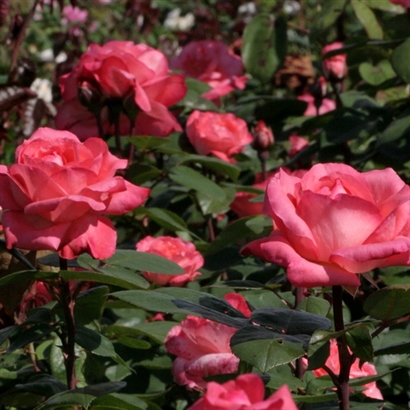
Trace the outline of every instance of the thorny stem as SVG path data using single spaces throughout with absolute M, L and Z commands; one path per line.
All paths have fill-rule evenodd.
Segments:
M 62 306 L 66 324 L 66 328 L 61 337 L 63 351 L 64 361 L 66 372 L 67 384 L 70 391 L 76 388 L 75 365 L 76 356 L 75 355 L 75 325 L 74 312 L 75 300 L 70 290 L 69 284 L 70 283 L 61 278 L 60 281 L 60 303 Z M 60 257 L 60 270 L 67 270 L 68 265 L 66 259 Z
M 346 340 L 345 334 L 343 334 L 337 338 L 337 342 L 339 355 L 340 371 L 338 378 L 338 384 L 336 384 L 337 392 L 339 400 L 339 406 L 340 410 L 345 410 L 350 408 L 350 397 L 349 380 L 350 370 L 354 357 L 349 352 Z M 333 309 L 335 328 L 336 332 L 344 330 L 343 311 L 343 305 L 342 294 L 343 290 L 341 286 L 333 286 L 332 290 L 333 296 Z
M 303 376 L 305 371 L 305 367 L 302 358 L 300 358 L 296 360 L 296 365 L 295 374 L 299 379 L 303 379 Z M 304 297 L 304 289 L 306 288 L 300 287 L 296 287 L 295 290 L 295 309 L 300 304 Z

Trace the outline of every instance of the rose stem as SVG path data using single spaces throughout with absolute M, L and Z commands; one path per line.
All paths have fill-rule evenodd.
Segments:
M 340 410 L 350 409 L 349 396 L 350 396 L 349 381 L 350 369 L 352 362 L 353 355 L 350 355 L 347 344 L 345 335 L 344 333 L 337 338 L 337 342 L 339 355 L 340 371 L 338 378 L 339 384 L 337 387 L 337 392 L 339 400 L 339 406 Z M 336 332 L 344 330 L 343 312 L 342 287 L 338 285 L 332 287 L 333 301 L 333 309 L 335 328 Z
M 98 113 L 95 113 L 99 135 L 100 138 L 103 139 L 104 139 L 104 133 L 102 121 L 101 116 L 101 110 L 99 110 Z
M 66 370 L 67 384 L 70 391 L 76 388 L 75 365 L 76 356 L 75 355 L 75 327 L 74 312 L 75 300 L 72 296 L 69 285 L 69 282 L 61 278 L 60 279 L 60 289 L 61 293 L 60 298 L 60 302 L 62 306 L 66 323 L 66 331 L 63 332 L 62 341 L 64 360 Z M 68 270 L 68 264 L 66 259 L 60 257 L 60 270 Z
M 299 379 L 303 379 L 303 377 L 305 370 L 305 366 L 304 366 L 302 358 L 300 358 L 296 360 L 296 375 Z M 305 288 L 301 287 L 296 287 L 295 290 L 295 310 L 299 304 L 300 304 L 304 297 L 304 292 Z

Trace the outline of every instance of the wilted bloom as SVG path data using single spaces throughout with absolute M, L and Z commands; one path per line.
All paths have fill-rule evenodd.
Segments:
M 359 358 L 356 358 L 351 367 L 350 372 L 350 380 L 358 378 L 373 376 L 377 375 L 376 367 L 372 364 L 367 362 L 361 364 Z M 330 345 L 330 355 L 326 361 L 325 365 L 337 375 L 340 373 L 340 365 L 338 349 L 337 343 L 335 339 L 332 339 Z M 363 394 L 368 397 L 380 400 L 383 400 L 383 396 L 377 386 L 375 381 L 373 381 L 364 385 Z M 318 369 L 312 370 L 316 377 L 328 376 L 328 374 L 323 368 Z
M 198 317 L 189 314 L 179 325 L 172 328 L 165 339 L 165 345 L 169 353 L 176 355 L 177 357 L 174 361 L 172 370 L 176 383 L 180 385 L 185 385 L 189 389 L 203 389 L 206 385 L 204 378 L 220 374 L 229 374 L 234 373 L 238 370 L 239 360 L 232 352 L 230 346 L 230 339 L 237 329 L 211 320 Z M 242 296 L 238 294 L 239 295 L 234 297 L 235 308 L 242 312 L 245 317 L 249 316 L 249 308 Z M 243 298 L 242 303 L 236 299 Z
M 254 241 L 244 247 L 243 253 L 251 253 L 266 260 L 286 267 L 289 281 L 295 286 L 306 287 L 339 285 L 357 287 L 361 284 L 358 275 L 379 267 L 410 265 L 410 187 L 390 168 L 360 173 L 348 165 L 328 163 L 315 165 L 302 176 L 291 175 L 281 169 L 270 180 L 266 191 L 264 211 L 273 219 L 275 228 L 269 237 Z
M 329 80 L 334 81 L 336 80 L 339 81 L 345 77 L 347 73 L 346 54 L 338 54 L 330 57 L 324 58 L 323 63 L 323 68 L 325 75 Z M 335 42 L 325 46 L 322 50 L 322 56 L 324 56 L 331 51 L 337 50 L 343 47 L 343 43 L 339 42 Z
M 236 89 L 244 89 L 247 78 L 243 73 L 243 64 L 241 58 L 230 51 L 228 46 L 220 41 L 216 40 L 202 40 L 200 41 L 192 41 L 186 45 L 178 56 L 173 59 L 170 63 L 171 68 L 175 70 L 181 70 L 185 76 L 194 78 L 208 84 L 212 89 L 204 94 L 203 97 L 212 100 L 216 100 Z
M 232 156 L 242 151 L 246 145 L 252 143 L 253 139 L 249 132 L 246 122 L 242 119 L 230 113 L 224 114 L 213 112 L 203 112 L 196 110 L 189 115 L 185 129 L 189 140 L 199 154 L 204 155 L 210 154 L 228 162 L 235 162 Z
M 133 185 L 119 176 L 115 176 L 116 170 L 126 168 L 127 160 L 119 159 L 110 153 L 107 144 L 100 138 L 90 138 L 82 144 L 73 133 L 65 131 L 57 131 L 47 128 L 39 128 L 31 137 L 23 142 L 16 150 L 16 164 L 9 166 L 0 166 L 0 205 L 3 209 L 2 219 L 7 247 L 17 247 L 29 250 L 56 250 L 62 258 L 72 259 L 85 252 L 90 253 L 94 258 L 103 259 L 113 256 L 116 246 L 116 231 L 112 223 L 104 214 L 118 215 L 128 212 L 141 205 L 149 195 L 149 189 Z
M 60 86 L 64 102 L 59 109 L 55 120 L 57 128 L 70 130 L 83 140 L 91 136 L 99 136 L 96 115 L 100 117 L 104 132 L 113 132 L 113 127 L 108 115 L 119 116 L 120 135 L 129 135 L 131 123 L 134 127 L 136 135 L 146 135 L 165 136 L 174 131 L 180 131 L 181 127 L 173 115 L 169 112 L 168 108 L 183 98 L 186 92 L 186 87 L 183 75 L 170 75 L 167 60 L 163 53 L 144 44 L 136 44 L 125 41 L 112 41 L 101 46 L 97 44 L 91 44 L 83 55 L 74 70 L 60 78 Z M 78 97 L 79 89 L 83 95 L 88 89 L 90 100 L 82 99 L 80 104 Z
M 160 274 L 149 272 L 143 272 L 144 277 L 151 282 L 163 286 L 168 284 L 172 286 L 183 286 L 188 282 L 192 281 L 201 274 L 198 270 L 203 266 L 204 260 L 201 254 L 196 249 L 193 243 L 182 240 L 183 239 L 167 236 L 160 236 L 156 238 L 151 236 L 147 236 L 136 244 L 136 250 L 142 252 L 146 252 L 159 255 L 178 264 L 185 270 L 185 274 L 174 275 Z
M 210 382 L 206 385 L 207 389 L 203 397 L 198 400 L 193 406 L 189 407 L 189 410 L 297 410 L 297 407 L 293 399 L 287 386 L 285 384 L 269 397 L 264 400 L 265 392 L 265 388 L 261 378 L 257 375 L 253 373 L 247 373 L 239 376 L 235 379 L 222 384 Z

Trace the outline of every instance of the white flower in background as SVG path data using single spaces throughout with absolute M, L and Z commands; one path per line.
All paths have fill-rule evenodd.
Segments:
M 41 78 L 36 78 L 32 84 L 31 83 L 30 89 L 37 93 L 37 97 L 41 99 L 45 102 L 50 103 L 52 102 L 52 84 L 49 80 Z
M 67 55 L 65 52 L 61 52 L 56 56 L 55 57 L 53 51 L 50 47 L 50 49 L 46 49 L 42 51 L 37 54 L 39 59 L 43 62 L 54 62 L 58 64 L 59 64 L 67 60 Z
M 289 15 L 295 15 L 299 12 L 301 7 L 298 1 L 292 0 L 285 0 L 283 7 L 284 12 Z
M 184 16 L 181 16 L 181 8 L 177 8 L 169 12 L 164 22 L 164 26 L 174 31 L 187 31 L 192 28 L 195 22 L 195 18 L 193 14 L 189 13 Z

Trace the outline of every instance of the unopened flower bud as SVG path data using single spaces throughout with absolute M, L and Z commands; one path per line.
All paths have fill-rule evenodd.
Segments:
M 257 124 L 252 133 L 254 139 L 252 145 L 254 149 L 260 152 L 262 151 L 266 151 L 272 146 L 274 141 L 274 137 L 271 128 L 267 126 L 263 120 L 259 120 Z
M 102 94 L 99 89 L 98 89 L 88 82 L 84 80 L 78 87 L 77 94 L 78 92 L 78 98 L 81 104 L 87 107 L 91 111 L 100 110 L 103 98 Z

